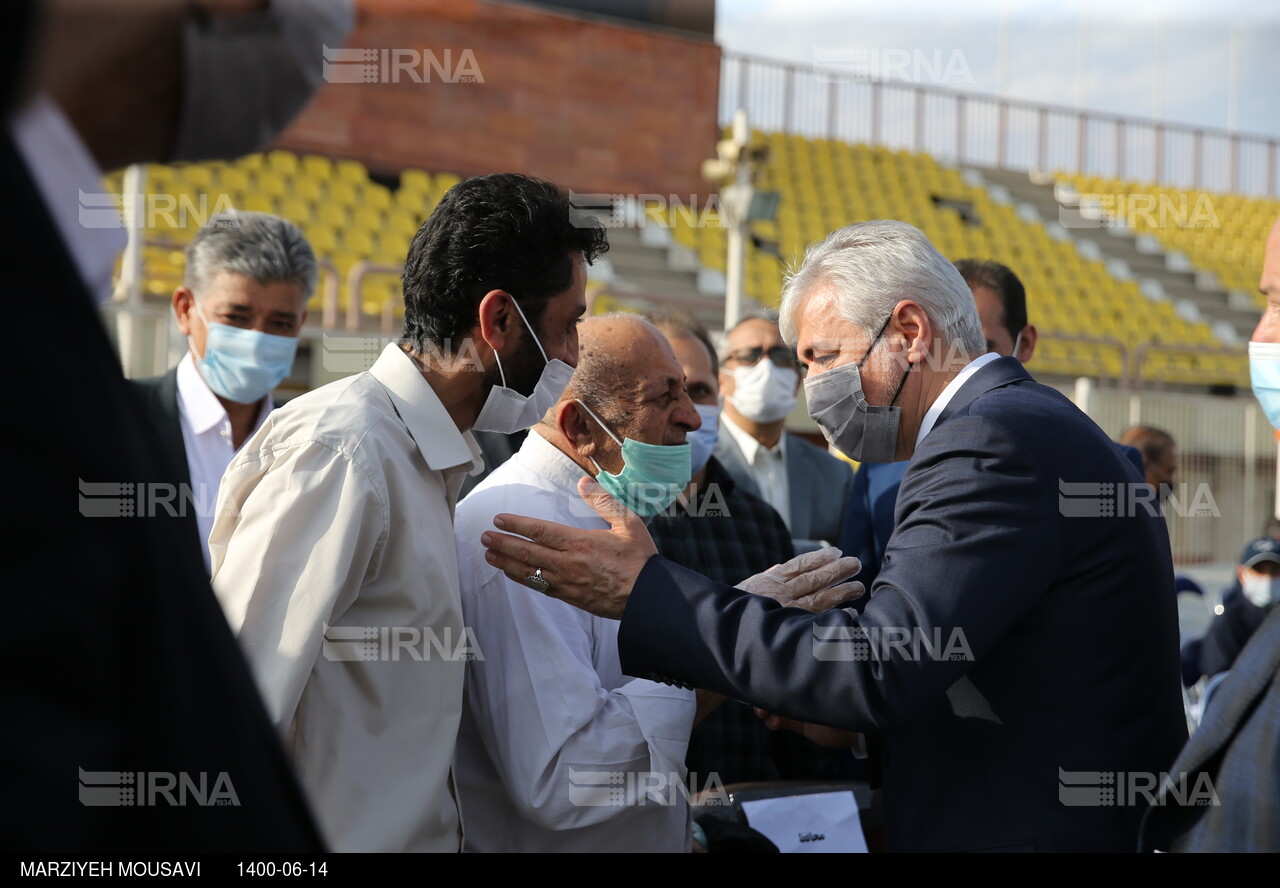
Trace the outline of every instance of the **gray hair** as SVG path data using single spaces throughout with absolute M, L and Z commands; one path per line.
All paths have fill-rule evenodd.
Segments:
M 303 288 L 304 298 L 309 298 L 315 290 L 318 272 L 315 254 L 300 229 L 290 222 L 271 214 L 243 211 L 231 211 L 214 215 L 196 234 L 186 249 L 186 269 L 183 284 L 199 298 L 214 275 L 219 272 L 234 272 L 245 276 L 259 284 L 281 282 L 297 284 Z
M 833 232 L 822 242 L 809 248 L 799 269 L 789 274 L 783 290 L 780 314 L 781 331 L 785 340 L 794 346 L 796 339 L 794 315 L 802 300 L 817 287 L 831 286 L 841 316 L 873 337 L 899 301 L 909 299 L 918 303 L 949 345 L 976 357 L 987 350 L 973 294 L 954 265 L 941 255 L 920 230 L 902 221 L 880 220 L 853 224 Z

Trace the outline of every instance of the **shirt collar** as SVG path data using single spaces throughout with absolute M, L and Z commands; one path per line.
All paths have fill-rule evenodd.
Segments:
M 558 488 L 570 491 L 576 495 L 578 481 L 589 473 L 566 454 L 541 435 L 535 426 L 530 431 L 518 453 L 518 458 L 522 464 L 545 478 Z
M 737 426 L 727 413 L 721 412 L 721 428 L 727 430 L 737 444 L 748 464 L 754 465 L 761 451 L 778 459 L 785 460 L 787 434 L 784 428 L 777 445 L 773 448 L 766 448 L 747 431 Z
M 915 443 L 917 449 L 936 423 L 939 417 L 950 401 L 970 377 L 985 365 L 1000 358 L 1000 354 L 988 352 L 971 361 L 950 381 L 927 411 L 922 421 Z
M 396 343 L 389 343 L 369 372 L 385 389 L 431 470 L 440 471 L 462 465 L 473 471 L 484 465 L 481 450 L 470 432 L 460 432 L 439 398 L 411 358 Z
M 55 103 L 41 94 L 11 119 L 10 128 L 13 139 L 44 202 L 94 302 L 100 304 L 110 299 L 112 277 L 116 260 L 127 244 L 117 196 L 107 192 L 102 181 L 102 172 L 70 123 Z
M 188 351 L 179 365 L 177 371 L 177 382 L 179 409 L 189 422 L 194 433 L 200 435 L 224 424 L 228 419 L 226 411 L 219 399 L 208 386 L 196 366 L 194 354 Z M 269 392 L 265 397 L 254 427 L 255 432 L 274 408 L 273 396 Z

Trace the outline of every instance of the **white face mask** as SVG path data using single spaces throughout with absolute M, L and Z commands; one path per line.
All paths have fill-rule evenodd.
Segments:
M 548 409 L 559 401 L 573 373 L 573 368 L 558 359 L 549 360 L 536 335 L 513 296 L 512 302 L 546 362 L 534 391 L 528 397 L 506 386 L 505 373 L 496 349 L 494 355 L 500 372 L 501 384 L 493 386 L 472 428 L 473 431 L 487 431 L 509 434 L 526 429 L 538 422 Z
M 1242 591 L 1246 598 L 1258 608 L 1268 609 L 1280 602 L 1280 577 L 1270 577 L 1251 571 L 1247 571 L 1242 582 Z
M 732 372 L 735 382 L 735 391 L 726 398 L 742 416 L 754 422 L 765 423 L 774 422 L 787 416 L 795 405 L 798 376 L 796 369 L 781 368 L 765 355 L 755 365 L 748 367 L 737 367 Z

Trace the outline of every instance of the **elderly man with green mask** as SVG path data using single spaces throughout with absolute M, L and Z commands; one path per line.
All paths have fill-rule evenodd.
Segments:
M 598 617 L 530 591 L 487 563 L 481 537 L 496 513 L 515 510 L 579 528 L 603 528 L 609 525 L 578 496 L 578 481 L 591 476 L 614 498 L 613 505 L 645 518 L 682 505 L 676 500 L 692 476 L 688 437 L 702 422 L 687 392 L 683 370 L 665 336 L 643 318 L 611 314 L 581 323 L 578 367 L 561 398 L 531 430 L 520 451 L 488 477 L 458 507 L 456 533 L 464 617 L 478 653 L 467 662 L 466 699 L 457 747 L 459 789 L 468 813 L 467 848 L 479 851 L 687 851 L 691 845 L 686 791 L 716 788 L 714 775 L 685 773 L 685 756 L 691 727 L 723 697 L 623 674 L 619 660 L 616 620 Z M 524 582 L 535 589 L 546 584 L 535 570 Z M 848 577 L 857 568 L 843 561 L 832 569 Z
M 617 621 L 595 617 L 551 599 L 532 595 L 486 563 L 480 537 L 495 513 L 516 508 L 582 527 L 606 525 L 577 495 L 577 480 L 591 475 L 622 504 L 644 518 L 668 508 L 690 479 L 689 434 L 701 423 L 685 389 L 683 372 L 664 336 L 647 322 L 632 316 L 604 316 L 580 324 L 579 366 L 559 402 L 532 428 L 522 447 L 458 506 L 456 529 L 464 616 L 480 654 L 467 663 L 467 698 L 458 744 L 459 791 L 468 810 L 467 846 L 480 851 L 688 850 L 688 804 L 639 806 L 635 797 L 610 805 L 609 790 L 637 784 L 631 773 L 683 784 L 685 751 L 702 693 L 623 675 L 616 647 Z M 616 772 L 624 782 L 615 784 L 597 775 Z

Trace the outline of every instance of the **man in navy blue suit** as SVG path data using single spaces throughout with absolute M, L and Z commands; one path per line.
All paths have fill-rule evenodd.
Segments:
M 1029 323 L 1024 285 L 1011 269 L 997 262 L 962 258 L 955 265 L 972 291 L 988 351 L 1003 356 L 1013 355 L 1025 366 L 1032 358 L 1038 336 L 1037 328 Z M 904 462 L 876 463 L 867 462 L 860 466 L 852 483 L 840 544 L 845 554 L 858 557 L 863 566 L 859 579 L 870 587 L 879 572 L 883 554 L 894 527 L 894 513 L 899 486 L 908 464 Z
M 1058 392 L 1035 383 L 1016 360 L 988 354 L 971 293 L 958 273 L 914 227 L 885 220 L 848 226 L 813 248 L 783 294 L 782 329 L 810 370 L 805 384 L 809 411 L 833 443 L 853 459 L 911 461 L 899 493 L 897 524 L 863 613 L 841 608 L 814 614 L 722 586 L 655 556 L 641 524 L 612 512 L 611 530 L 582 532 L 504 514 L 494 520 L 507 534 L 485 533 L 492 564 L 521 579 L 540 567 L 551 596 L 621 621 L 619 644 L 623 669 L 632 674 L 694 684 L 752 702 L 812 737 L 834 733 L 811 725 L 878 734 L 883 741 L 885 842 L 887 850 L 1133 850 L 1150 793 L 1116 790 L 1153 787 L 1186 738 L 1179 687 L 1177 631 L 1168 536 L 1160 516 L 1127 494 L 1142 478 L 1099 428 Z M 605 515 L 608 498 L 586 483 L 583 496 Z M 1092 778 L 1094 793 L 1076 790 Z

